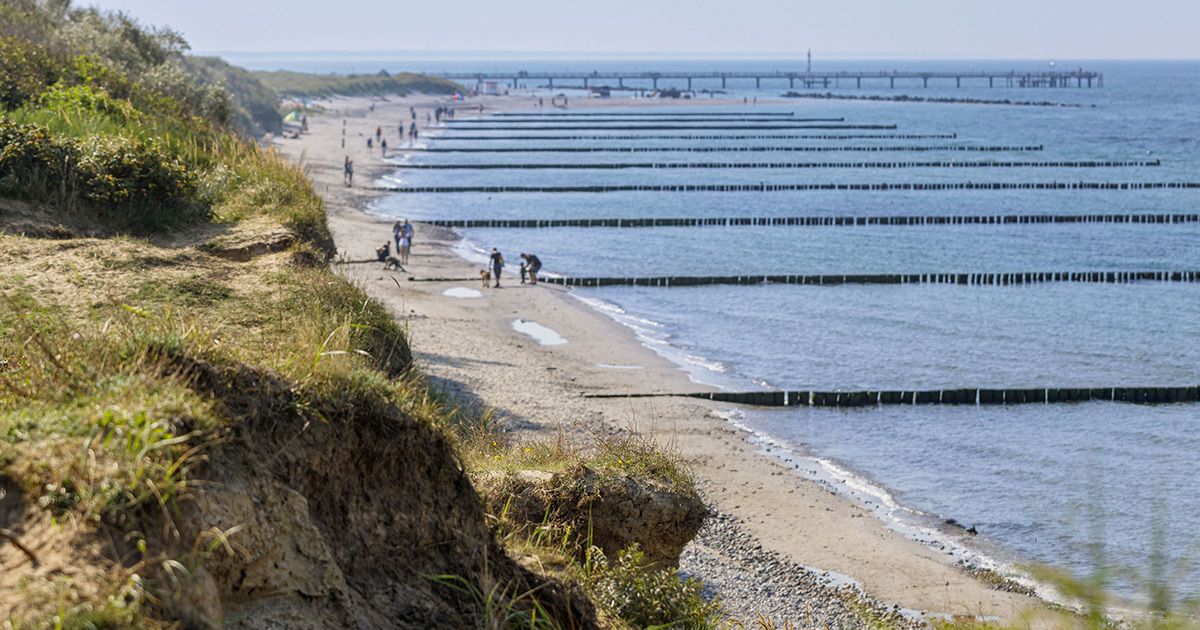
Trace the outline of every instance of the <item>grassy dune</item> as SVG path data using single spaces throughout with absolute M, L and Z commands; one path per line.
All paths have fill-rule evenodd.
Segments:
M 679 462 L 639 439 L 566 449 L 508 444 L 487 410 L 458 408 L 429 388 L 413 363 L 406 333 L 387 310 L 327 267 L 333 248 L 321 201 L 300 169 L 235 133 L 221 86 L 188 74 L 177 35 L 144 27 L 125 17 L 24 1 L 6 4 L 0 39 L 0 380 L 0 584 L 0 619 L 17 628 L 207 627 L 231 614 L 261 622 L 294 617 L 329 626 L 405 623 L 489 627 L 573 627 L 678 622 L 688 627 L 708 625 L 719 613 L 670 570 L 648 569 L 635 547 L 605 556 L 577 535 L 569 539 L 579 556 L 527 566 L 514 556 L 560 558 L 563 547 L 547 544 L 546 531 L 580 530 L 577 520 L 493 529 L 504 517 L 479 497 L 468 478 L 519 467 L 598 472 L 602 481 L 645 480 L 694 499 L 691 481 Z M 454 85 L 420 77 L 399 77 L 374 85 L 397 90 L 450 91 Z M 403 598 L 372 594 L 380 584 L 408 593 Z M 307 550 L 289 556 L 287 540 Z M 249 578 L 267 597 L 243 585 Z M 336 89 L 359 89 L 351 79 Z

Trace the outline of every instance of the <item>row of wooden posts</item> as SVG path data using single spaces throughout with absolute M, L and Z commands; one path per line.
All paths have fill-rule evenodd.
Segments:
M 708 130 L 712 131 L 729 130 L 795 130 L 810 129 L 833 130 L 894 130 L 898 127 L 894 124 L 809 123 L 789 124 L 723 124 L 719 125 L 669 124 L 609 125 L 568 124 L 524 125 L 515 124 L 503 125 L 481 125 L 470 128 L 470 131 L 565 131 L 569 130 L 580 131 L 586 130 L 593 131 L 604 130 L 625 131 L 692 130 Z
M 521 163 L 453 163 L 449 164 L 411 163 L 401 163 L 394 165 L 396 169 L 413 170 L 610 170 L 643 169 L 675 170 L 688 169 L 867 169 L 875 170 L 925 168 L 961 169 L 966 168 L 982 169 L 993 168 L 1105 168 L 1156 167 L 1161 165 L 1161 160 L 1003 160 L 962 161 L 948 160 L 905 161 L 834 161 L 812 162 L 637 162 Z
M 651 135 L 506 135 L 451 135 L 438 137 L 438 141 L 489 140 L 511 141 L 540 140 L 568 140 L 572 141 L 589 140 L 661 140 L 665 139 L 678 140 L 763 140 L 767 139 L 784 140 L 884 140 L 957 139 L 957 133 L 947 134 L 693 134 Z
M 405 152 L 442 153 L 727 153 L 776 152 L 810 152 L 814 153 L 837 152 L 988 152 L 1035 152 L 1044 150 L 1044 145 L 1011 146 L 947 145 L 922 146 L 918 145 L 845 145 L 833 146 L 811 145 L 765 145 L 761 146 L 681 146 L 665 147 L 643 146 L 625 146 L 513 147 L 440 147 L 404 149 Z
M 373 189 L 401 193 L 599 193 L 622 192 L 767 192 L 790 191 L 948 191 L 970 190 L 977 191 L 1016 190 L 1130 190 L 1200 189 L 1200 182 L 1079 182 L 1050 181 L 1046 182 L 932 182 L 910 183 L 897 182 L 861 183 L 770 183 L 762 182 L 754 184 L 616 184 L 612 185 L 516 186 L 378 186 Z
M 1001 405 L 1069 403 L 1092 401 L 1108 401 L 1141 404 L 1169 404 L 1200 402 L 1200 386 L 1139 387 L 1064 388 L 973 388 L 914 390 L 814 391 L 695 392 L 687 393 L 612 393 L 584 394 L 585 398 L 598 398 L 690 397 L 722 402 L 760 406 L 861 407 L 888 405 Z
M 609 277 L 579 277 L 551 276 L 543 279 L 544 283 L 583 287 L 632 286 L 664 288 L 721 285 L 766 285 L 770 284 L 827 286 L 853 284 L 877 285 L 920 284 L 981 285 L 1022 285 L 1055 282 L 1098 283 L 1117 284 L 1148 281 L 1193 283 L 1200 282 L 1200 271 L 1145 271 L 1069 271 L 1047 272 L 918 273 L 902 274 L 812 274 L 778 275 L 704 276 Z
M 1085 214 L 1063 215 L 1041 214 L 1007 215 L 898 215 L 876 216 L 808 216 L 772 217 L 670 217 L 648 218 L 577 218 L 555 219 L 476 219 L 424 220 L 426 224 L 454 228 L 514 228 L 525 229 L 548 228 L 620 228 L 761 226 L 768 227 L 791 226 L 902 226 L 949 225 L 1072 224 L 1076 223 L 1135 224 L 1176 224 L 1200 222 L 1200 213 L 1123 213 L 1119 214 Z
M 588 124 L 601 123 L 651 123 L 656 124 L 674 122 L 734 122 L 837 123 L 846 121 L 844 117 L 821 118 L 784 118 L 767 115 L 747 114 L 745 115 L 724 117 L 716 116 L 663 116 L 642 120 L 626 117 L 593 117 L 574 119 L 550 118 L 531 116 L 519 118 L 515 117 L 507 117 L 502 123 L 522 126 L 527 124 L 568 123 Z M 477 125 L 496 124 L 496 119 L 479 118 L 475 119 L 454 120 L 446 123 L 447 129 L 468 128 Z

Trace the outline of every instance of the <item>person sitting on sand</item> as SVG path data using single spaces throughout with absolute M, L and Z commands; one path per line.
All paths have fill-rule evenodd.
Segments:
M 541 261 L 536 255 L 523 253 L 519 256 L 526 261 L 523 266 L 527 272 L 529 277 L 529 282 L 532 286 L 537 284 L 537 274 L 542 265 Z
M 385 241 L 382 245 L 375 250 L 376 255 L 379 262 L 385 262 L 390 254 L 390 249 L 391 243 Z
M 492 248 L 490 256 L 490 264 L 494 278 L 494 288 L 500 288 L 500 276 L 505 263 L 502 255 L 497 248 Z

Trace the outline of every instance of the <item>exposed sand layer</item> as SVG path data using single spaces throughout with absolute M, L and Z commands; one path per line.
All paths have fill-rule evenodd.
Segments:
M 380 263 L 345 264 L 341 270 L 390 307 L 410 328 L 412 345 L 421 369 L 449 392 L 467 401 L 481 400 L 509 419 L 513 429 L 550 437 L 560 432 L 579 437 L 629 428 L 653 435 L 660 443 L 681 453 L 692 467 L 705 498 L 723 515 L 720 533 L 734 527 L 738 534 L 703 535 L 692 553 L 685 553 L 684 571 L 691 571 L 746 614 L 752 608 L 779 615 L 790 610 L 792 621 L 803 622 L 807 610 L 822 609 L 819 599 L 833 591 L 784 589 L 748 592 L 765 575 L 798 570 L 795 565 L 851 576 L 871 596 L 886 604 L 929 613 L 1014 618 L 1040 604 L 1032 597 L 997 590 L 953 566 L 953 560 L 890 529 L 858 505 L 805 478 L 747 441 L 747 435 L 713 413 L 729 407 L 694 399 L 583 399 L 584 392 L 668 391 L 701 390 L 681 369 L 637 342 L 633 332 L 569 296 L 563 287 L 518 285 L 515 276 L 506 274 L 499 289 L 483 289 L 480 283 L 409 282 L 407 277 L 478 277 L 478 268 L 455 254 L 454 232 L 418 224 L 407 272 L 385 271 Z M 422 124 L 429 109 L 448 102 L 428 96 L 377 102 L 372 113 L 365 98 L 328 101 L 329 114 L 309 116 L 310 131 L 299 139 L 278 140 L 280 151 L 304 163 L 328 205 L 329 226 L 346 261 L 372 259 L 374 248 L 391 237 L 390 221 L 363 213 L 377 192 L 363 189 L 389 168 L 364 143 L 377 126 L 392 131 L 413 105 Z M 568 342 L 545 346 L 512 326 L 517 319 L 549 328 Z M 702 100 L 671 102 L 615 99 L 586 105 L 744 105 L 738 101 Z M 494 97 L 482 100 L 487 111 L 530 107 L 531 99 Z M 342 160 L 348 154 L 356 163 L 355 188 L 342 186 Z M 443 294 L 458 288 L 478 289 L 483 299 L 464 299 Z M 706 545 L 742 539 L 741 548 L 713 549 Z M 346 120 L 346 148 L 339 146 Z

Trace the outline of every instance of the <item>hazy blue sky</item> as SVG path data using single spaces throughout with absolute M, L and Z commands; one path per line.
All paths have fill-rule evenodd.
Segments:
M 811 47 L 817 57 L 935 57 L 1044 59 L 1125 58 L 1200 58 L 1200 0 L 612 0 L 78 0 L 82 3 L 128 11 L 148 23 L 168 25 L 184 33 L 197 51 L 315 51 L 478 50 L 507 51 L 757 53 L 774 56 L 798 56 Z

